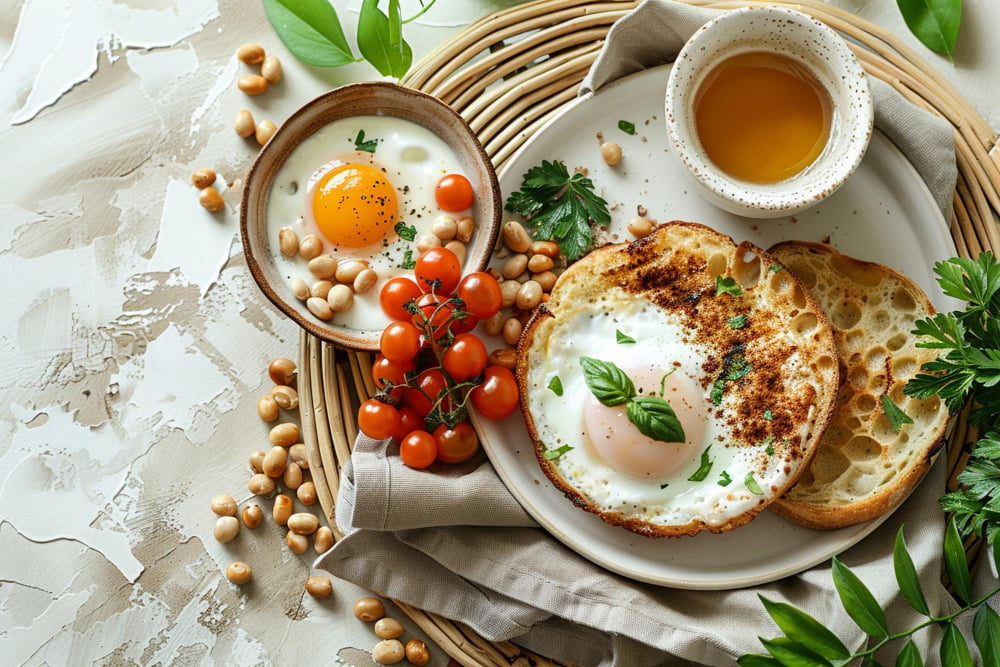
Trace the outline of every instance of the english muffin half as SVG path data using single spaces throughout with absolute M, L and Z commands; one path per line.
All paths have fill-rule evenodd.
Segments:
M 911 333 L 917 320 L 934 314 L 934 308 L 923 291 L 909 278 L 886 266 L 849 257 L 824 244 L 785 241 L 768 251 L 805 284 L 832 323 L 841 367 L 841 381 L 834 415 L 819 445 L 819 449 L 798 483 L 770 507 L 783 518 L 813 529 L 835 529 L 873 519 L 898 506 L 918 484 L 929 469 L 935 452 L 942 446 L 949 416 L 946 406 L 936 397 L 921 400 L 904 395 L 903 388 L 924 363 L 937 357 L 935 350 L 916 348 L 917 338 Z M 885 411 L 887 398 L 913 422 L 901 424 L 897 432 Z
M 602 247 L 574 264 L 558 279 L 548 303 L 535 312 L 519 342 L 517 372 L 524 415 L 541 470 L 573 503 L 607 522 L 650 537 L 692 535 L 704 530 L 723 533 L 746 523 L 793 485 L 809 462 L 833 410 L 839 378 L 834 341 L 829 323 L 801 283 L 763 250 L 695 223 L 675 222 L 660 226 L 649 236 L 629 244 Z

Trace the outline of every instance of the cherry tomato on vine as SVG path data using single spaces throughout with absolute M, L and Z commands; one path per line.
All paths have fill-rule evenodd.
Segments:
M 411 389 L 407 395 L 407 402 L 420 416 L 425 416 L 429 413 L 443 390 L 447 389 L 447 381 L 443 373 L 435 368 L 423 371 L 415 380 L 416 389 Z M 442 401 L 443 410 L 450 410 L 455 407 L 450 397 Z
M 423 430 L 415 430 L 406 435 L 400 443 L 400 456 L 404 464 L 415 469 L 423 469 L 428 467 L 437 459 L 438 453 L 437 443 L 433 435 Z
M 471 207 L 474 197 L 473 188 L 468 178 L 460 174 L 447 174 L 438 181 L 435 190 L 435 196 L 438 206 L 445 211 L 454 212 L 461 212 Z
M 417 283 L 423 292 L 430 292 L 435 281 L 441 282 L 434 290 L 437 294 L 444 295 L 453 293 L 458 284 L 461 277 L 461 263 L 453 252 L 445 248 L 439 247 L 425 250 L 417 260 L 414 269 Z
M 403 308 L 410 300 L 419 298 L 423 292 L 413 280 L 403 277 L 395 277 L 386 282 L 380 292 L 380 304 L 384 313 L 393 320 L 407 320 L 411 314 Z
M 400 423 L 392 437 L 397 442 L 402 442 L 405 436 L 414 431 L 421 430 L 426 430 L 426 425 L 422 416 L 409 406 L 402 406 L 398 411 L 400 418 Z
M 434 436 L 437 446 L 437 458 L 447 463 L 457 463 L 465 461 L 472 457 L 478 449 L 479 443 L 476 433 L 468 422 L 460 422 L 452 428 L 442 424 L 434 432 Z
M 376 386 L 380 389 L 385 388 L 385 380 L 394 385 L 403 385 L 406 383 L 405 374 L 415 369 L 415 365 L 412 359 L 403 361 L 393 361 L 379 354 L 372 366 L 372 377 Z
M 482 319 L 487 319 L 495 314 L 502 306 L 502 294 L 498 282 L 490 275 L 484 272 L 472 272 L 462 278 L 458 286 L 458 296 L 465 304 L 465 310 Z
M 467 333 L 473 330 L 479 322 L 479 319 L 473 315 L 468 315 L 463 318 L 453 320 L 449 328 L 453 334 L 458 334 Z
M 443 356 L 443 366 L 450 376 L 458 383 L 478 376 L 486 366 L 488 358 L 488 354 L 485 346 L 477 336 L 467 333 L 463 333 L 456 336 L 452 344 L 445 352 Z
M 391 437 L 399 425 L 400 416 L 395 407 L 374 399 L 368 399 L 361 404 L 358 415 L 358 426 L 369 437 L 379 440 Z
M 396 321 L 389 324 L 384 330 L 380 339 L 380 351 L 389 360 L 395 362 L 404 362 L 411 361 L 417 354 L 421 348 L 420 331 L 408 321 Z
M 444 335 L 448 330 L 447 324 L 454 310 L 454 306 L 448 302 L 448 297 L 436 294 L 426 293 L 419 298 L 416 305 L 423 315 L 415 314 L 411 316 L 412 323 L 426 336 L 432 335 L 436 339 Z M 425 321 L 429 329 L 424 329 Z
M 519 395 L 518 386 L 513 374 L 503 366 L 493 365 L 485 369 L 483 382 L 472 390 L 471 395 L 472 404 L 479 413 L 488 419 L 501 419 L 509 415 L 517 408 Z

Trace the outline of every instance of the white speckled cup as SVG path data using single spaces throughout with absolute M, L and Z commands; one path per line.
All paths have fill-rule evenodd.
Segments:
M 774 218 L 794 214 L 824 199 L 842 185 L 858 166 L 868 146 L 873 126 L 873 105 L 865 72 L 846 42 L 831 28 L 803 13 L 782 8 L 757 6 L 726 12 L 699 28 L 680 52 L 670 73 L 666 91 L 666 123 L 674 154 L 680 159 L 706 199 L 726 211 L 751 218 Z M 801 172 L 783 181 L 769 184 L 752 183 L 729 176 L 709 160 L 698 139 L 693 108 L 696 92 L 707 74 L 726 58 L 750 51 L 767 51 L 786 55 L 807 67 L 831 97 L 833 115 L 829 139 L 820 156 Z

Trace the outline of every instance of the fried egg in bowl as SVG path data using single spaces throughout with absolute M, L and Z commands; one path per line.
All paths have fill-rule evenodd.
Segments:
M 677 222 L 660 226 L 649 236 L 632 243 L 602 247 L 571 266 L 558 280 L 548 301 L 531 319 L 518 345 L 518 375 L 522 409 L 541 469 L 572 502 L 607 522 L 650 537 L 692 535 L 702 531 L 724 532 L 745 524 L 792 486 L 806 467 L 831 416 L 840 376 L 831 326 L 800 282 L 761 250 L 698 224 Z

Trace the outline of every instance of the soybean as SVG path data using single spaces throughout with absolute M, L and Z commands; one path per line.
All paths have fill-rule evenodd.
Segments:
M 464 243 L 468 243 L 471 239 L 474 233 L 476 226 L 475 221 L 470 217 L 464 217 L 458 221 L 456 231 L 455 239 Z
M 630 219 L 627 227 L 628 231 L 637 238 L 642 238 L 647 236 L 652 232 L 653 226 L 653 222 L 647 218 L 640 216 Z
M 275 478 L 281 477 L 287 464 L 288 455 L 287 448 L 276 445 L 266 454 L 262 465 L 263 471 L 268 477 Z
M 341 261 L 337 266 L 335 273 L 336 281 L 347 284 L 353 283 L 358 274 L 366 268 L 366 264 L 360 261 L 354 260 Z
M 289 449 L 290 460 L 304 470 L 309 468 L 307 451 L 304 444 L 298 443 L 291 446 Z
M 264 146 L 276 132 L 277 128 L 274 122 L 270 120 L 263 120 L 258 123 L 255 129 L 255 139 L 260 146 Z
M 220 516 L 217 520 L 213 531 L 213 535 L 218 542 L 223 543 L 231 542 L 238 535 L 240 525 L 239 520 L 234 516 Z
M 413 241 L 418 254 L 421 254 L 429 249 L 442 246 L 441 240 L 433 234 L 418 234 Z
M 331 320 L 333 316 L 333 312 L 326 300 L 315 297 L 311 297 L 306 302 L 307 307 L 310 312 L 318 318 L 325 321 Z
M 194 186 L 200 190 L 211 186 L 215 183 L 217 176 L 213 169 L 202 168 L 194 171 L 191 176 L 191 181 Z
M 510 317 L 505 323 L 503 329 L 503 338 L 508 345 L 515 346 L 519 340 L 522 330 L 522 323 L 517 317 Z
M 410 639 L 405 646 L 405 652 L 407 660 L 412 664 L 422 667 L 428 663 L 430 659 L 429 651 L 425 643 L 419 639 Z
M 296 494 L 300 502 L 307 506 L 311 506 L 315 504 L 317 500 L 315 485 L 311 480 L 303 483 L 296 491 Z
M 430 231 L 443 242 L 451 240 L 456 236 L 458 225 L 454 218 L 444 215 L 435 218 Z
M 299 245 L 299 253 L 302 258 L 308 261 L 317 257 L 322 253 L 323 247 L 323 243 L 321 239 L 314 234 L 309 234 L 302 238 Z
M 308 292 L 310 296 L 326 300 L 330 291 L 335 284 L 329 280 L 324 280 L 315 281 Z
M 290 284 L 293 293 L 297 299 L 304 301 L 309 298 L 310 294 L 309 286 L 301 278 L 296 276 L 291 279 Z
M 319 528 L 319 520 L 315 515 L 307 512 L 303 512 L 293 514 L 289 517 L 287 525 L 292 532 L 301 535 L 311 535 Z
M 273 55 L 269 55 L 264 58 L 261 68 L 261 74 L 268 84 L 275 84 L 281 80 L 283 73 L 282 67 L 279 59 Z
M 396 664 L 403 660 L 405 656 L 405 650 L 403 644 L 396 639 L 385 639 L 376 644 L 372 652 L 372 656 L 375 662 L 379 664 Z
M 254 528 L 260 525 L 263 520 L 263 513 L 259 505 L 255 504 L 246 506 L 243 510 L 242 515 L 243 523 L 249 528 Z
M 619 165 L 622 160 L 622 151 L 620 146 L 613 142 L 606 142 L 601 144 L 600 149 L 602 157 L 607 164 L 613 167 Z
M 488 359 L 489 365 L 499 365 L 512 370 L 516 367 L 517 358 L 517 354 L 515 350 L 508 348 L 500 348 L 495 350 L 489 355 Z
M 552 258 L 543 254 L 536 254 L 529 257 L 527 268 L 533 273 L 540 273 L 551 270 L 554 266 L 554 262 Z
M 275 497 L 272 512 L 272 517 L 276 523 L 283 526 L 286 525 L 293 512 L 294 505 L 292 500 L 288 495 L 280 494 Z
M 342 284 L 338 284 L 333 286 L 327 296 L 327 302 L 334 313 L 344 312 L 348 310 L 352 307 L 354 299 L 354 293 L 352 289 L 346 285 Z
M 309 548 L 309 542 L 306 536 L 290 532 L 286 534 L 286 544 L 293 553 L 298 554 L 304 553 Z
M 236 115 L 234 122 L 234 129 L 237 135 L 242 138 L 246 138 L 254 134 L 256 125 L 251 112 L 246 109 L 241 109 Z
M 317 554 L 323 554 L 332 547 L 334 542 L 332 532 L 330 528 L 326 526 L 322 526 L 317 529 L 313 536 L 313 548 Z
M 558 244 L 553 241 L 534 241 L 529 248 L 529 254 L 534 255 L 544 255 L 554 260 L 559 257 L 560 251 Z
M 259 95 L 266 91 L 268 84 L 267 80 L 263 76 L 250 74 L 241 76 L 238 80 L 237 85 L 241 91 L 248 95 Z
M 271 392 L 271 397 L 277 405 L 279 407 L 286 410 L 292 410 L 298 407 L 299 401 L 297 391 L 293 388 L 286 385 L 276 385 Z
M 456 240 L 453 240 L 446 243 L 444 247 L 455 254 L 460 264 L 464 264 L 467 252 L 466 244 Z
M 226 576 L 231 582 L 237 585 L 242 585 L 248 583 L 252 577 L 252 571 L 249 565 L 245 563 L 237 561 L 230 564 L 226 569 Z
M 284 486 L 290 490 L 295 490 L 303 483 L 303 474 L 301 468 L 293 462 L 289 462 L 286 467 L 282 475 L 282 479 Z
M 316 277 L 320 279 L 328 279 L 335 275 L 337 268 L 337 261 L 328 255 L 321 255 L 309 261 L 307 266 L 310 272 Z
M 540 284 L 533 280 L 528 280 L 520 286 L 516 299 L 516 304 L 519 309 L 524 310 L 530 310 L 536 307 L 541 301 L 543 291 Z
M 248 490 L 255 495 L 267 496 L 275 492 L 276 485 L 273 479 L 262 473 L 257 473 L 250 478 L 247 485 Z
M 500 284 L 502 299 L 502 306 L 507 307 L 512 306 L 520 289 L 520 284 L 515 280 L 506 280 Z
M 211 502 L 211 508 L 214 513 L 220 516 L 235 516 L 237 509 L 237 504 L 234 498 L 227 494 L 220 494 L 213 498 Z
M 353 610 L 355 617 L 362 621 L 369 622 L 375 621 L 385 616 L 385 608 L 383 602 L 377 598 L 371 597 L 362 597 L 356 601 Z
M 544 292 L 550 292 L 554 286 L 557 279 L 556 274 L 551 271 L 546 271 L 533 274 L 531 279 L 538 283 Z
M 495 314 L 488 318 L 483 324 L 487 334 L 494 336 L 499 335 L 502 331 L 506 317 L 502 311 L 503 310 L 498 310 Z
M 287 257 L 293 257 L 298 253 L 299 247 L 299 241 L 298 236 L 294 230 L 290 227 L 284 227 L 279 230 L 278 240 L 279 238 L 279 247 L 281 254 Z
M 365 268 L 354 279 L 353 284 L 354 292 L 358 294 L 362 294 L 366 293 L 374 287 L 377 281 L 378 277 L 375 271 L 369 268 Z
M 251 43 L 247 43 L 240 46 L 237 52 L 238 59 L 244 63 L 250 65 L 261 63 L 265 58 L 265 50 L 259 45 Z
M 531 244 L 531 239 L 524 227 L 518 221 L 508 221 L 503 224 L 502 230 L 504 241 L 507 247 L 515 253 L 523 253 L 527 251 Z
M 262 468 L 264 458 L 267 454 L 261 450 L 254 450 L 249 457 L 249 464 L 254 473 L 262 473 L 263 469 Z
M 314 576 L 308 578 L 305 583 L 305 589 L 313 598 L 326 598 L 331 594 L 333 589 L 331 580 L 325 576 Z
M 375 622 L 374 631 L 377 636 L 383 639 L 396 639 L 403 635 L 404 631 L 403 625 L 396 619 L 389 617 L 384 617 Z
M 272 445 L 284 447 L 289 447 L 297 442 L 299 438 L 299 426 L 293 423 L 282 423 L 272 428 L 269 434 L 269 439 Z
M 225 203 L 220 194 L 214 187 L 209 186 L 201 190 L 199 194 L 199 202 L 202 207 L 211 212 L 217 212 L 222 211 L 225 207 Z
M 282 357 L 278 357 L 271 361 L 268 367 L 268 374 L 270 379 L 277 385 L 286 385 L 290 386 L 294 384 L 297 376 L 297 366 L 292 360 Z
M 503 277 L 509 280 L 517 278 L 527 269 L 528 263 L 528 258 L 526 254 L 520 253 L 513 255 L 506 261 L 501 270 Z

